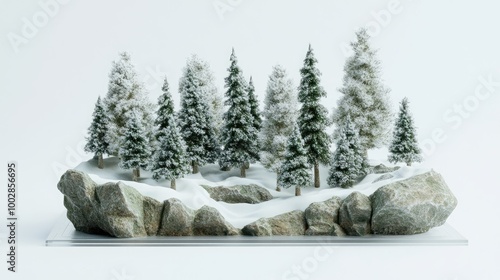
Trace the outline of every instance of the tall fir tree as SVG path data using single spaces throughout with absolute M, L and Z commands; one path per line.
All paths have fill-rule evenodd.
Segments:
M 218 158 L 220 152 L 220 148 L 215 133 L 212 119 L 206 99 L 202 97 L 202 92 L 200 88 L 199 81 L 194 74 L 190 67 L 186 67 L 180 82 L 179 90 L 181 97 L 181 108 L 178 114 L 179 122 L 179 126 L 183 137 L 187 147 L 187 155 L 192 167 L 192 173 L 199 173 L 199 166 L 208 163 L 215 163 Z
M 334 133 L 334 139 L 338 141 L 340 137 L 340 130 L 348 115 L 358 130 L 361 145 L 365 151 L 372 148 L 377 148 L 387 144 L 390 136 L 392 117 L 393 117 L 388 96 L 389 89 L 384 86 L 382 82 L 380 70 L 380 63 L 376 56 L 376 51 L 371 48 L 369 44 L 369 36 L 366 29 L 360 29 L 356 34 L 356 41 L 352 42 L 353 55 L 347 59 L 344 68 L 343 86 L 339 91 L 343 94 L 338 102 L 337 107 L 333 115 L 333 120 L 337 127 Z
M 154 119 L 153 114 L 155 107 L 148 99 L 147 91 L 139 80 L 135 69 L 127 52 L 122 52 L 118 60 L 113 62 L 111 71 L 109 77 L 108 91 L 106 96 L 103 101 L 110 119 L 109 132 L 109 139 L 110 145 L 109 150 L 112 155 L 117 155 L 120 147 L 121 132 L 128 121 L 128 112 L 135 110 L 150 144 L 154 141 Z
M 94 109 L 93 116 L 93 120 L 88 130 L 88 137 L 86 138 L 87 142 L 85 146 L 85 151 L 94 153 L 98 160 L 98 168 L 103 169 L 104 165 L 103 160 L 103 154 L 109 154 L 108 131 L 109 120 L 100 98 L 99 96 Z
M 285 156 L 287 140 L 293 132 L 293 128 L 297 118 L 297 95 L 291 79 L 289 79 L 284 68 L 277 64 L 273 69 L 268 81 L 264 103 L 262 128 L 259 136 L 261 145 L 260 160 L 264 167 L 276 173 L 278 180 L 280 173 L 280 169 Z M 275 190 L 280 191 L 279 179 Z
M 293 131 L 287 142 L 285 157 L 281 167 L 281 171 L 278 178 L 279 184 L 285 188 L 295 187 L 295 196 L 301 196 L 301 187 L 309 186 L 311 182 L 310 166 L 308 160 L 307 152 L 304 146 L 304 141 L 302 140 L 299 128 L 296 123 L 293 127 Z
M 129 112 L 127 118 L 127 122 L 122 129 L 121 137 L 121 141 L 119 153 L 120 159 L 120 167 L 124 169 L 133 169 L 133 180 L 137 181 L 140 176 L 140 170 L 148 168 L 150 160 L 151 152 L 149 141 L 146 135 L 145 130 L 138 116 L 139 114 L 133 110 L 134 111 Z
M 321 98 L 326 97 L 326 93 L 320 84 L 320 80 L 321 72 L 316 68 L 317 60 L 314 55 L 311 45 L 310 45 L 304 61 L 304 67 L 300 70 L 301 78 L 298 95 L 299 101 L 302 105 L 298 118 L 298 122 L 307 153 L 308 157 L 308 162 L 314 167 L 314 184 L 315 188 L 319 188 L 320 184 L 319 163 L 328 164 L 330 159 L 329 154 L 330 136 L 326 133 L 326 129 L 329 124 L 328 113 L 327 109 L 321 104 Z
M 392 163 L 403 162 L 410 166 L 414 162 L 422 162 L 421 150 L 418 145 L 416 130 L 412 116 L 409 110 L 408 99 L 405 98 L 401 101 L 399 114 L 395 124 L 392 142 L 389 148 L 389 155 L 388 160 Z
M 201 59 L 196 55 L 193 55 L 187 60 L 186 67 L 190 69 L 194 78 L 197 82 L 201 96 L 204 98 L 212 118 L 212 126 L 217 139 L 219 139 L 223 123 L 223 114 L 224 108 L 222 95 L 219 91 L 215 84 L 215 78 L 208 62 Z M 183 82 L 181 78 L 181 83 Z
M 175 114 L 174 110 L 174 106 L 167 79 L 165 76 L 163 87 L 162 85 L 162 94 L 158 99 L 158 104 L 155 122 L 156 128 L 156 132 L 155 136 L 157 141 L 159 142 L 162 135 L 166 128 L 170 126 L 170 122 L 171 118 Z
M 251 76 L 248 87 L 248 99 L 250 107 L 250 112 L 253 118 L 253 122 L 252 125 L 254 129 L 251 135 L 251 139 L 252 146 L 250 150 L 251 156 L 253 162 L 260 160 L 259 152 L 260 152 L 259 138 L 259 134 L 261 130 L 262 124 L 262 120 L 261 113 L 259 107 L 259 103 L 255 94 L 255 88 L 253 83 L 253 79 Z
M 182 177 L 190 172 L 190 164 L 187 155 L 186 146 L 179 129 L 176 124 L 175 118 L 171 113 L 168 118 L 168 125 L 162 128 L 163 132 L 160 135 L 159 144 L 153 156 L 152 165 L 152 173 L 153 179 L 157 180 L 157 181 L 163 178 L 170 180 L 172 189 L 176 189 L 176 179 Z
M 340 133 L 339 139 L 337 142 L 337 147 L 332 158 L 331 166 L 329 172 L 329 176 L 327 180 L 329 187 L 351 188 L 362 176 L 366 175 L 366 171 L 368 166 L 366 156 L 359 140 L 359 136 L 356 127 L 351 121 L 349 115 L 348 115 L 345 122 L 341 128 L 339 133 Z
M 225 81 L 225 86 L 227 90 L 225 94 L 226 98 L 225 104 L 229 108 L 224 114 L 224 124 L 221 135 L 224 146 L 224 150 L 222 151 L 220 161 L 221 167 L 228 166 L 235 167 L 239 167 L 241 171 L 241 177 L 246 177 L 246 164 L 249 162 L 255 162 L 255 149 L 253 148 L 255 144 L 253 136 L 255 132 L 253 125 L 254 120 L 251 111 L 248 94 L 248 86 L 243 77 L 242 71 L 238 65 L 237 58 L 233 49 L 230 59 L 231 64 L 228 70 L 229 74 Z

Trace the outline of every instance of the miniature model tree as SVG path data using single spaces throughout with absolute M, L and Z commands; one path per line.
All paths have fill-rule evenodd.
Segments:
M 329 124 L 327 109 L 321 103 L 321 98 L 326 97 L 326 93 L 320 84 L 320 79 L 321 73 L 316 67 L 317 61 L 310 45 L 306 56 L 303 67 L 300 71 L 301 75 L 301 79 L 298 96 L 299 101 L 302 105 L 298 118 L 298 122 L 307 153 L 308 157 L 308 161 L 314 168 L 314 186 L 319 189 L 320 185 L 319 164 L 329 164 L 329 154 L 330 136 L 325 132 L 326 128 Z
M 301 187 L 309 186 L 311 182 L 310 166 L 308 162 L 307 152 L 304 146 L 304 143 L 301 137 L 298 125 L 295 124 L 292 133 L 287 142 L 285 157 L 281 167 L 278 179 L 280 185 L 285 188 L 295 187 L 295 196 L 301 196 Z
M 261 131 L 262 123 L 261 113 L 259 109 L 259 104 L 255 94 L 255 89 L 252 77 L 250 77 L 248 88 L 248 98 L 250 106 L 250 112 L 253 118 L 253 122 L 252 124 L 254 129 L 251 134 L 251 139 L 252 146 L 250 150 L 252 161 L 256 161 L 260 160 L 259 151 L 260 153 L 259 136 L 259 132 Z
M 273 68 L 268 82 L 264 104 L 262 128 L 260 135 L 261 152 L 260 153 L 260 160 L 264 167 L 272 171 L 277 173 L 277 178 L 279 178 L 281 165 L 285 156 L 287 140 L 293 132 L 293 128 L 297 117 L 297 96 L 291 80 L 287 76 L 285 69 L 278 65 Z M 281 191 L 278 179 L 276 191 Z
M 421 152 L 420 148 L 418 146 L 416 131 L 413 119 L 409 110 L 408 103 L 408 99 L 404 98 L 401 102 L 399 114 L 395 124 L 392 143 L 389 148 L 389 155 L 388 160 L 392 163 L 403 162 L 410 166 L 414 162 L 418 162 L 422 161 Z
M 164 127 L 160 137 L 159 144 L 153 156 L 152 169 L 153 179 L 157 180 L 164 178 L 171 181 L 171 188 L 176 190 L 176 179 L 182 177 L 190 172 L 190 165 L 187 156 L 185 143 L 179 130 L 176 124 L 174 116 L 170 115 L 168 118 L 168 126 Z
M 205 61 L 201 60 L 197 55 L 192 55 L 187 61 L 186 67 L 190 69 L 198 84 L 199 90 L 202 97 L 208 106 L 212 119 L 212 126 L 217 139 L 219 139 L 223 123 L 223 115 L 224 107 L 222 94 L 220 93 L 215 85 L 215 78 L 209 64 Z
M 225 94 L 226 98 L 225 104 L 229 108 L 224 114 L 224 126 L 222 132 L 222 138 L 224 149 L 221 154 L 220 162 L 221 166 L 239 167 L 241 171 L 240 173 L 242 178 L 246 177 L 246 164 L 249 162 L 255 162 L 255 137 L 255 133 L 253 125 L 253 119 L 247 91 L 248 87 L 243 77 L 242 72 L 237 63 L 237 59 L 233 49 L 230 59 L 232 65 L 228 68 L 229 74 L 225 81 L 225 86 L 227 90 Z
M 88 130 L 88 137 L 86 138 L 87 142 L 85 146 L 85 151 L 94 153 L 98 160 L 98 168 L 103 169 L 103 154 L 109 154 L 108 149 L 109 145 L 107 136 L 109 121 L 102 103 L 100 97 L 98 97 L 93 114 L 93 120 Z
M 133 111 L 128 113 L 127 122 L 123 128 L 119 153 L 120 159 L 120 167 L 124 169 L 133 169 L 133 180 L 137 181 L 140 176 L 140 169 L 146 169 L 148 166 L 151 154 L 149 142 L 145 132 L 145 130 L 141 123 L 137 112 Z
M 218 159 L 220 148 L 215 133 L 211 114 L 205 98 L 203 98 L 198 79 L 194 75 L 193 71 L 187 66 L 181 79 L 179 91 L 181 96 L 181 108 L 178 114 L 180 130 L 187 147 L 187 155 L 192 167 L 192 174 L 199 172 L 199 166 L 208 163 L 213 163 Z
M 174 106 L 167 79 L 165 77 L 164 82 L 162 89 L 163 92 L 158 99 L 158 106 L 155 123 L 157 131 L 155 136 L 157 141 L 159 142 L 162 135 L 166 128 L 170 126 L 171 117 L 174 115 Z
M 368 166 L 366 157 L 358 135 L 357 130 L 351 121 L 349 115 L 348 115 L 344 124 L 340 130 L 339 139 L 337 142 L 337 147 L 332 158 L 331 166 L 329 172 L 329 176 L 327 180 L 329 187 L 351 188 L 362 176 L 366 175 L 366 170 Z
M 337 127 L 334 133 L 334 137 L 337 142 L 340 138 L 340 130 L 349 114 L 351 120 L 359 131 L 360 144 L 366 152 L 368 149 L 380 147 L 388 143 L 391 128 L 392 116 L 388 95 L 389 90 L 382 84 L 380 70 L 380 63 L 376 57 L 376 51 L 372 50 L 369 44 L 369 36 L 366 29 L 361 29 L 356 34 L 357 40 L 351 44 L 354 54 L 346 60 L 344 71 L 343 85 L 340 91 L 343 95 L 338 102 L 336 110 L 333 115 L 333 120 Z
M 123 128 L 128 121 L 128 112 L 135 110 L 138 117 L 143 127 L 149 142 L 154 141 L 154 128 L 153 126 L 154 120 L 153 116 L 154 106 L 148 99 L 147 94 L 141 83 L 140 83 L 133 65 L 130 60 L 130 55 L 125 52 L 120 54 L 119 60 L 113 62 L 111 71 L 109 75 L 109 79 L 108 92 L 103 101 L 110 119 L 109 134 L 108 132 L 110 145 L 109 149 L 110 153 L 114 155 L 118 154 Z

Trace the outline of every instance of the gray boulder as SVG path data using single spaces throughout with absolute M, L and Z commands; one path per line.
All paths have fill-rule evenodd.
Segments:
M 304 235 L 306 228 L 306 221 L 304 215 L 304 211 L 296 210 L 291 212 L 285 213 L 274 217 L 268 218 L 262 218 L 252 223 L 247 225 L 241 230 L 244 235 L 257 236 L 269 236 L 278 235 L 291 236 Z
M 162 215 L 163 207 L 163 203 L 156 200 L 152 198 L 145 196 L 143 204 L 144 208 L 143 207 L 144 217 L 144 225 L 146 232 L 148 236 L 153 236 L 157 235 L 160 226 Z
M 193 227 L 193 234 L 197 236 L 220 236 L 235 235 L 239 235 L 239 230 L 235 228 L 225 220 L 223 216 L 219 213 L 217 209 L 209 206 L 204 206 L 197 210 L 194 218 Z
M 338 222 L 339 210 L 342 202 L 340 198 L 335 196 L 325 201 L 312 203 L 306 209 L 304 213 L 308 229 L 306 230 L 305 235 L 330 235 L 332 232 L 334 227 Z
M 172 198 L 164 201 L 163 211 L 160 225 L 158 235 L 163 236 L 189 236 L 193 235 L 193 231 L 194 211 L 186 206 L 179 200 L 175 198 Z
M 271 200 L 273 197 L 270 192 L 266 189 L 257 185 L 252 184 L 250 185 L 238 185 L 229 187 L 225 187 L 219 186 L 218 187 L 202 186 L 209 194 L 211 198 L 217 201 L 222 201 L 228 203 L 242 203 L 255 204 Z
M 392 174 L 384 174 L 380 176 L 371 183 L 376 183 L 381 181 L 390 179 L 394 177 Z
M 354 236 L 362 236 L 370 233 L 370 222 L 372 210 L 370 199 L 365 195 L 355 191 L 353 192 L 343 200 L 342 204 L 339 211 L 339 222 L 340 226 L 344 229 L 347 235 Z
M 402 235 L 422 233 L 428 231 L 430 228 L 442 225 L 457 205 L 457 200 L 451 192 L 440 174 L 432 171 L 401 181 L 392 183 L 382 187 L 372 194 L 371 199 L 373 210 L 371 225 L 372 231 L 376 234 L 385 234 Z
M 399 166 L 389 167 L 388 167 L 383 164 L 381 164 L 374 166 L 370 166 L 368 169 L 368 174 L 380 174 L 392 172 L 397 170 L 401 168 Z

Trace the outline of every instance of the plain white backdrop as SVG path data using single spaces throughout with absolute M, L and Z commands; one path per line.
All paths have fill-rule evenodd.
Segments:
M 6 182 L 6 162 L 15 159 L 19 164 L 19 274 L 7 273 L 7 263 L 0 264 L 1 279 L 265 279 L 499 279 L 500 244 L 498 162 L 499 152 L 500 57 L 499 16 L 500 4 L 496 1 L 471 1 L 379 0 L 374 1 L 236 0 L 103 1 L 55 0 L 26 1 L 0 0 L 0 167 L 0 182 Z M 355 29 L 367 25 L 373 35 L 372 46 L 378 49 L 385 83 L 392 89 L 391 96 L 394 107 L 405 96 L 409 97 L 421 144 L 426 151 L 427 164 L 443 175 L 460 202 L 448 222 L 470 240 L 468 247 L 334 247 L 329 250 L 320 247 L 140 248 L 48 248 L 43 245 L 55 221 L 66 212 L 56 185 L 62 172 L 91 156 L 81 153 L 81 146 L 97 96 L 105 96 L 111 63 L 121 50 L 130 52 L 139 75 L 150 90 L 150 97 L 154 102 L 159 95 L 162 76 L 167 75 L 178 106 L 177 84 L 187 57 L 194 53 L 210 63 L 222 92 L 231 50 L 234 46 L 245 76 L 253 76 L 258 96 L 262 100 L 272 66 L 279 63 L 286 68 L 297 86 L 299 81 L 299 71 L 309 43 L 313 46 L 322 74 L 322 84 L 329 94 L 324 103 L 331 112 L 339 96 L 347 45 L 353 38 Z M 0 218 L 6 215 L 6 183 L 0 189 Z M 6 226 L 0 226 L 0 254 L 6 257 Z

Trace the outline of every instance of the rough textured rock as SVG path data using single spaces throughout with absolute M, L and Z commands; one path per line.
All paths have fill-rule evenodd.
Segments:
M 143 210 L 144 214 L 144 225 L 147 235 L 152 236 L 158 235 L 157 234 L 160 226 L 163 208 L 163 203 L 149 197 L 144 197 L 143 206 L 144 206 Z
M 175 198 L 172 198 L 165 201 L 159 230 L 157 235 L 164 236 L 189 236 L 193 234 L 194 211 L 186 206 L 179 200 Z
M 232 226 L 232 225 L 225 221 L 224 217 L 219 213 L 217 209 L 209 206 L 204 206 L 197 210 L 194 218 L 193 227 L 193 234 L 199 236 L 217 236 L 238 235 L 240 231 Z
M 329 235 L 336 236 L 346 236 L 346 234 L 343 228 L 338 224 L 334 224 L 329 234 Z
M 343 228 L 347 235 L 362 236 L 370 233 L 370 221 L 372 210 L 370 199 L 366 196 L 358 192 L 353 192 L 343 200 L 341 207 L 339 211 L 339 225 Z
M 379 189 L 370 197 L 372 202 L 373 210 L 371 225 L 373 232 L 377 234 L 398 234 L 403 235 L 420 233 L 428 231 L 430 228 L 442 225 L 457 205 L 457 201 L 455 197 L 451 192 L 440 174 L 431 171 L 426 173 L 401 181 L 384 186 Z
M 307 235 L 331 235 L 333 228 L 338 222 L 338 215 L 340 207 L 342 202 L 340 198 L 335 196 L 325 201 L 312 203 L 306 209 L 304 213 L 308 228 L 305 233 Z
M 103 230 L 113 236 L 120 237 L 129 237 L 146 236 L 147 234 L 144 225 L 144 213 L 143 196 L 135 189 L 126 185 L 121 182 L 116 183 L 107 183 L 96 188 L 96 192 L 97 198 L 100 204 L 98 209 L 99 215 L 98 223 Z
M 222 201 L 228 203 L 243 203 L 254 204 L 259 203 L 273 199 L 273 197 L 270 192 L 266 189 L 257 185 L 252 184 L 250 185 L 240 185 L 228 187 L 224 187 L 220 186 L 218 187 L 202 186 L 209 194 L 211 198 L 217 201 Z
M 270 218 L 262 218 L 252 223 L 247 225 L 241 230 L 244 235 L 257 236 L 265 236 L 280 235 L 291 236 L 304 235 L 306 228 L 306 221 L 304 215 L 304 211 L 296 210 L 291 212 L 286 213 Z
M 376 183 L 381 181 L 390 179 L 394 177 L 392 174 L 384 174 L 380 176 L 371 183 Z
M 382 164 L 378 164 L 380 165 L 368 167 L 370 168 L 368 170 L 369 175 L 370 173 L 375 174 L 380 174 L 392 172 L 401 168 L 399 166 L 389 167 L 386 166 Z

